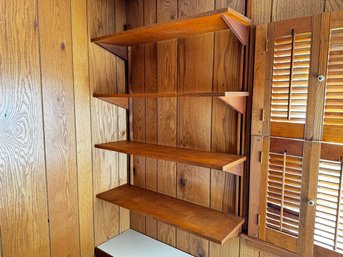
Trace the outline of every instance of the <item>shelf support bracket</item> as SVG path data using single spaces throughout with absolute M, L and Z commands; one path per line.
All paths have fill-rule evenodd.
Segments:
M 97 44 L 108 51 L 114 54 L 122 59 L 126 61 L 128 61 L 128 47 L 124 46 L 117 45 L 113 45 L 104 43 L 97 43 L 96 41 L 96 45 Z
M 119 107 L 123 108 L 127 110 L 129 109 L 129 100 L 128 98 L 118 97 L 106 97 L 105 95 L 99 94 L 95 94 L 94 92 L 93 97 L 95 97 L 106 102 L 113 104 Z
M 224 21 L 236 36 L 243 46 L 246 46 L 248 42 L 249 38 L 249 26 L 246 26 L 238 22 L 234 19 L 224 14 L 221 16 Z
M 246 96 L 235 96 L 225 95 L 227 96 L 223 96 L 219 97 L 220 100 L 229 105 L 234 109 L 239 112 L 243 114 L 245 112 L 246 108 Z

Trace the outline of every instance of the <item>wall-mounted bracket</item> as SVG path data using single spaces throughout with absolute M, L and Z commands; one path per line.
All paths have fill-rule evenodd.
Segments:
M 246 108 L 246 97 L 250 94 L 247 92 L 226 92 L 225 96 L 223 96 L 217 97 L 221 100 L 232 107 L 232 108 L 241 113 L 244 113 Z
M 116 45 L 107 44 L 103 43 L 95 43 L 97 44 L 103 48 L 119 57 L 125 61 L 129 60 L 128 59 L 128 47 L 124 46 Z
M 250 27 L 248 26 L 246 26 L 240 23 L 231 17 L 225 14 L 221 15 L 221 16 L 224 21 L 228 26 L 230 29 L 236 36 L 241 43 L 242 45 L 246 46 L 248 42 L 249 38 L 249 31 Z

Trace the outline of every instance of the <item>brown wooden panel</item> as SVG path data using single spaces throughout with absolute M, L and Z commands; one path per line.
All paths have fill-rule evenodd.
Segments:
M 316 75 L 322 74 L 326 73 L 328 55 L 329 29 L 329 22 L 330 16 L 326 14 L 321 15 L 317 15 L 313 17 L 313 22 L 312 39 L 310 73 L 309 82 L 306 122 L 305 139 L 308 140 L 320 141 L 322 137 L 323 121 L 324 109 L 325 87 L 325 81 L 319 82 Z
M 229 214 L 217 211 L 168 196 L 135 186 L 129 185 L 124 185 L 97 195 L 98 198 L 118 205 L 144 215 L 147 215 L 182 229 L 218 243 L 224 243 L 227 239 L 238 235 L 238 231 L 244 221 L 242 218 Z M 207 223 L 207 227 L 203 225 Z
M 335 11 L 343 9 L 343 2 L 340 0 L 326 0 L 325 3 L 325 11 L 328 12 Z
M 303 149 L 304 141 L 287 139 L 279 138 L 271 138 L 270 141 L 270 151 L 274 153 L 277 153 L 282 154 L 286 151 L 288 155 L 299 156 L 303 156 Z
M 272 4 L 273 1 L 271 0 L 264 0 L 263 4 L 261 4 L 260 0 L 250 0 L 251 8 L 251 16 L 253 20 L 255 25 L 265 24 L 271 22 Z
M 299 242 L 297 245 L 297 254 L 301 256 L 313 256 L 313 242 L 314 234 L 315 214 L 316 210 L 315 205 L 313 206 L 308 205 L 308 201 L 312 200 L 315 201 L 317 194 L 318 178 L 318 174 L 320 158 L 320 143 L 316 142 L 305 142 L 304 146 L 303 163 L 303 167 L 301 187 L 300 217 L 299 222 L 299 234 L 298 238 Z
M 79 210 L 80 250 L 80 255 L 86 257 L 92 257 L 94 253 L 93 200 L 93 192 L 92 153 L 90 115 L 90 102 L 88 50 L 88 41 L 89 43 L 87 28 L 87 17 L 86 0 L 76 0 L 71 2 L 73 49 L 73 67 L 75 103 L 75 122 L 77 155 L 78 193 Z
M 157 76 L 158 92 L 166 93 L 167 92 L 177 92 L 177 40 L 172 40 L 167 42 L 162 42 L 157 44 Z M 176 115 L 177 109 L 177 99 L 158 99 L 158 111 L 157 115 L 158 119 L 158 143 L 165 145 L 176 146 L 177 130 L 177 119 Z M 158 160 L 158 171 L 164 171 L 159 173 L 158 178 L 158 192 L 176 197 L 176 163 Z M 177 12 L 178 0 L 157 0 L 157 22 L 163 22 L 177 18 Z M 172 246 L 176 246 L 176 228 L 158 221 L 158 239 Z
M 48 197 L 50 237 L 50 256 L 68 256 L 73 257 L 80 256 L 78 202 L 78 191 L 76 190 L 78 186 L 76 164 L 74 99 L 73 70 L 71 24 L 65 21 L 70 21 L 70 16 L 71 10 L 70 1 L 47 1 L 41 0 L 39 3 L 39 14 L 41 65 L 41 70 L 45 135 L 45 139 Z M 64 76 L 55 76 L 57 70 Z
M 322 141 L 326 142 L 343 143 L 343 128 L 342 126 L 328 125 L 324 125 L 323 132 L 323 136 Z
M 293 138 L 302 139 L 304 138 L 304 134 L 305 126 L 304 124 L 291 123 L 281 122 L 271 122 L 270 127 L 270 136 L 280 137 L 289 138 Z
M 146 93 L 158 93 L 157 82 L 157 48 L 156 44 L 147 44 L 145 47 L 145 79 Z M 157 99 L 151 98 L 146 100 L 146 143 L 157 143 L 158 139 L 158 134 L 157 127 L 158 129 L 157 108 Z M 157 192 L 157 172 L 158 162 L 156 159 L 146 158 L 146 188 Z M 145 25 L 156 23 L 157 19 L 157 5 L 156 0 L 145 0 L 144 5 L 144 17 Z M 151 237 L 157 238 L 157 222 L 154 218 L 146 217 L 146 234 Z
M 302 1 L 292 0 L 293 1 L 285 0 L 275 0 L 274 2 L 273 0 L 272 13 L 272 21 L 276 21 L 290 19 L 305 16 L 309 16 L 320 13 L 324 11 L 324 1 L 310 0 L 306 1 Z
M 321 145 L 321 149 L 320 158 L 326 160 L 337 161 L 341 161 L 341 157 L 343 156 L 343 146 L 341 145 L 336 144 L 322 143 Z
M 145 67 L 144 63 L 145 51 L 145 46 L 136 46 L 131 48 L 129 63 L 130 67 L 129 68 L 129 91 L 135 93 L 145 93 Z M 131 101 L 130 114 L 133 118 L 130 120 L 131 138 L 141 142 L 145 142 L 145 133 L 146 135 L 145 124 L 146 120 L 145 115 L 146 115 L 145 108 L 146 106 L 145 99 L 135 99 Z M 127 1 L 127 10 L 129 10 L 130 15 L 127 16 L 127 21 L 130 29 L 133 29 L 144 26 L 144 0 Z M 133 173 L 131 179 L 132 183 L 145 188 L 145 157 L 133 156 L 131 166 Z M 143 233 L 145 232 L 145 217 L 138 215 L 135 213 L 131 213 L 130 220 L 131 218 L 131 228 Z
M 93 148 L 93 185 L 94 227 L 94 237 L 95 245 L 98 245 L 119 233 L 119 211 L 118 207 L 96 199 L 95 195 L 118 185 L 118 154 L 105 151 Z M 98 46 L 94 44 L 89 44 L 89 62 L 90 92 L 108 93 L 117 91 L 117 78 L 121 78 L 117 74 L 117 58 L 113 58 L 113 55 Z M 118 124 L 117 120 L 112 118 L 118 116 L 118 108 L 91 97 L 91 114 L 92 144 L 103 142 L 105 140 L 118 140 Z M 87 1 L 88 11 L 88 28 L 89 38 L 102 35 L 116 30 L 115 23 L 115 1 Z
M 222 15 L 229 17 L 241 24 L 245 26 L 251 26 L 251 20 L 232 9 L 225 8 L 205 13 L 200 11 L 202 14 L 192 17 L 183 18 L 176 21 L 170 21 L 151 25 L 140 28 L 133 29 L 129 31 L 113 34 L 93 39 L 93 42 L 117 45 L 129 46 L 150 43 L 195 35 L 210 32 L 227 29 L 228 27 L 222 18 Z M 182 1 L 179 10 L 182 11 Z M 180 17 L 185 16 L 181 13 Z
M 281 232 L 267 228 L 266 231 L 266 241 L 279 247 L 287 250 L 293 252 L 295 252 L 297 247 L 297 239 Z
M 178 90 L 183 93 L 188 92 L 208 92 L 212 91 L 213 44 L 214 37 L 213 33 L 185 39 L 178 40 Z M 180 98 L 178 102 L 178 146 L 183 147 L 210 151 L 211 125 L 211 110 L 212 98 Z M 177 197 L 182 199 L 208 207 L 210 203 L 210 169 L 203 168 L 199 169 L 194 166 L 177 164 Z M 177 230 L 177 247 L 195 256 L 208 256 L 208 241 L 183 231 Z M 214 1 L 199 2 L 189 0 L 179 1 L 178 11 L 179 13 L 179 18 L 182 17 L 213 10 L 214 6 Z M 201 188 L 201 198 L 199 193 Z
M 185 164 L 196 165 L 204 167 L 230 171 L 229 167 L 230 168 L 236 165 L 245 161 L 246 157 L 242 156 L 235 155 L 223 153 L 218 153 L 206 151 L 198 150 L 194 150 L 187 148 L 180 148 L 168 146 L 153 144 L 143 143 L 131 141 L 118 141 L 114 142 L 94 145 L 97 148 L 104 149 L 112 151 L 116 151 L 124 153 L 131 154 L 164 160 L 171 161 L 179 162 Z
M 263 123 L 263 119 L 262 114 L 263 116 L 264 102 L 264 96 L 266 68 L 266 54 L 267 56 L 266 47 L 267 29 L 267 25 L 261 25 L 256 27 L 256 39 L 255 48 L 254 71 L 254 82 L 253 95 L 252 116 L 251 131 L 251 135 L 255 136 L 256 135 L 262 135 Z
M 252 254 L 256 253 L 257 250 L 261 250 L 260 257 L 277 257 L 275 256 L 282 257 L 298 257 L 298 255 L 289 251 L 285 250 L 281 247 L 276 246 L 272 244 L 268 243 L 252 237 L 242 234 L 240 235 L 241 241 L 241 245 L 244 244 L 251 250 L 249 251 L 253 251 Z
M 342 255 L 342 254 L 325 248 L 315 245 L 314 248 L 314 252 L 313 256 L 316 257 L 341 257 Z
M 260 198 L 261 176 L 262 148 L 263 142 L 263 138 L 259 136 L 252 136 L 251 144 L 250 163 L 250 183 L 249 190 L 250 194 L 249 201 L 249 217 L 248 234 L 254 237 L 258 237 L 258 215 L 260 212 Z
M 44 143 L 42 113 L 40 69 L 38 27 L 37 18 L 38 2 L 20 1 L 6 1 L 0 1 L 0 18 L 2 37 L 0 44 L 1 59 L 0 66 L 0 132 L 0 249 L 0 256 L 5 257 L 9 256 L 13 257 L 30 256 L 45 257 L 50 255 L 49 248 L 49 237 L 46 178 L 44 152 Z

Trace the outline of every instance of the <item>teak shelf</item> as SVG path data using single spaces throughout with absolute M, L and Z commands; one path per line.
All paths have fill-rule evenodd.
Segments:
M 101 199 L 140 214 L 152 217 L 156 219 L 186 231 L 210 240 L 219 244 L 223 244 L 227 239 L 235 237 L 239 234 L 241 227 L 244 222 L 243 218 L 211 209 L 178 199 L 135 186 L 129 185 L 124 185 L 97 195 L 97 198 Z
M 230 8 L 224 8 L 199 15 L 151 25 L 122 32 L 120 32 L 92 39 L 92 41 L 109 51 L 126 60 L 128 56 L 127 47 L 137 45 L 167 40 L 192 36 L 205 33 L 218 31 L 227 29 L 231 29 L 243 45 L 247 44 L 249 33 L 249 28 L 252 24 L 251 20 L 238 12 Z
M 153 158 L 164 160 L 173 161 L 181 163 L 205 167 L 220 170 L 231 173 L 235 175 L 241 176 L 243 171 L 243 163 L 246 159 L 246 156 L 241 156 L 223 153 L 211 152 L 166 146 L 161 145 L 144 143 L 129 141 L 119 141 L 117 142 L 113 142 L 95 145 L 95 147 L 107 150 L 115 151 L 123 153 L 136 155 Z
M 128 184 L 110 190 L 97 195 L 98 198 L 128 209 L 136 213 L 152 217 L 163 222 L 217 243 L 222 244 L 228 239 L 238 236 L 245 220 L 238 216 L 215 210 L 142 188 Z M 230 8 L 217 10 L 199 15 L 151 25 L 92 39 L 93 42 L 125 60 L 127 91 L 131 93 L 132 89 L 129 78 L 131 78 L 131 56 L 130 47 L 138 45 L 193 36 L 201 34 L 229 29 L 234 33 L 240 42 L 244 46 L 248 43 L 251 20 Z M 134 155 L 170 161 L 214 169 L 230 173 L 237 176 L 237 182 L 240 186 L 236 188 L 236 201 L 243 197 L 243 184 L 245 156 L 236 155 L 224 153 L 195 150 L 126 140 L 94 145 L 97 148 Z M 94 97 L 132 111 L 132 99 L 143 98 L 159 98 L 174 97 L 178 98 L 191 97 L 216 97 L 242 114 L 242 119 L 245 119 L 246 99 L 249 94 L 248 92 L 235 92 L 208 92 L 186 93 L 181 92 L 169 93 L 137 93 L 115 94 L 102 94 L 94 93 Z M 133 119 L 132 113 L 128 114 L 129 129 Z M 237 204 L 236 209 L 236 214 L 242 213 Z M 243 82 L 243 61 L 240 73 Z M 131 173 L 128 171 L 128 181 L 131 181 Z M 244 47 L 240 47 L 242 54 L 244 54 Z M 132 136 L 131 128 L 128 139 Z M 130 158 L 130 169 L 133 164 Z M 238 144 L 243 144 L 244 139 Z M 245 88 L 242 84 L 240 88 Z
M 94 93 L 93 96 L 104 101 L 114 104 L 125 109 L 129 109 L 129 98 L 158 98 L 175 97 L 179 98 L 184 97 L 217 97 L 225 103 L 229 105 L 238 112 L 243 113 L 245 112 L 245 108 L 246 98 L 249 94 L 248 92 L 244 92 L 236 91 L 232 92 L 231 91 L 227 92 L 210 92 L 188 93 L 142 93 L 120 94 L 100 94 Z

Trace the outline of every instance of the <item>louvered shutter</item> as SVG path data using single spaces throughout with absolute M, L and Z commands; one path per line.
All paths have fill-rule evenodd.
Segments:
M 268 33 L 268 43 L 265 74 L 263 138 L 261 176 L 260 207 L 260 221 L 258 229 L 259 238 L 270 243 L 300 255 L 306 255 L 311 254 L 313 245 L 306 235 L 306 223 L 304 219 L 312 210 L 314 214 L 315 207 L 308 207 L 307 199 L 315 189 L 310 191 L 309 174 L 312 166 L 309 156 L 313 146 L 304 141 L 306 123 L 308 119 L 308 102 L 311 86 L 310 76 L 313 63 L 314 27 L 320 16 L 295 19 L 269 24 Z M 318 152 L 317 165 L 319 161 L 319 150 Z M 320 37 L 317 33 L 316 40 Z
M 273 23 L 273 36 L 270 37 L 270 49 L 269 60 L 271 64 L 270 71 L 270 83 L 266 85 L 270 91 L 269 96 L 270 106 L 264 106 L 269 109 L 267 113 L 270 124 L 270 136 L 293 138 L 304 138 L 304 132 L 306 120 L 308 92 L 312 45 L 312 21 L 311 17 L 294 20 L 291 25 L 288 21 Z
M 328 54 L 327 73 L 325 95 L 324 122 L 323 137 L 323 141 L 330 142 L 343 143 L 343 20 L 337 15 L 333 15 L 332 20 L 332 25 L 330 29 L 329 46 Z
M 303 141 L 287 139 L 274 138 L 270 138 L 269 142 L 265 143 L 270 146 L 267 151 L 264 151 L 264 159 L 263 157 L 266 184 L 265 186 L 266 190 L 262 192 L 261 197 L 265 200 L 261 206 L 261 219 L 260 236 L 266 241 L 287 249 L 287 250 L 295 252 L 297 245 L 297 239 L 299 232 L 299 223 L 303 165 Z
M 343 151 L 343 145 L 338 145 L 322 144 L 322 146 L 318 180 L 316 212 L 315 222 L 314 241 L 316 245 L 338 252 L 343 253 L 343 196 L 342 191 L 343 179 L 342 175 L 343 171 L 343 165 L 342 161 Z

